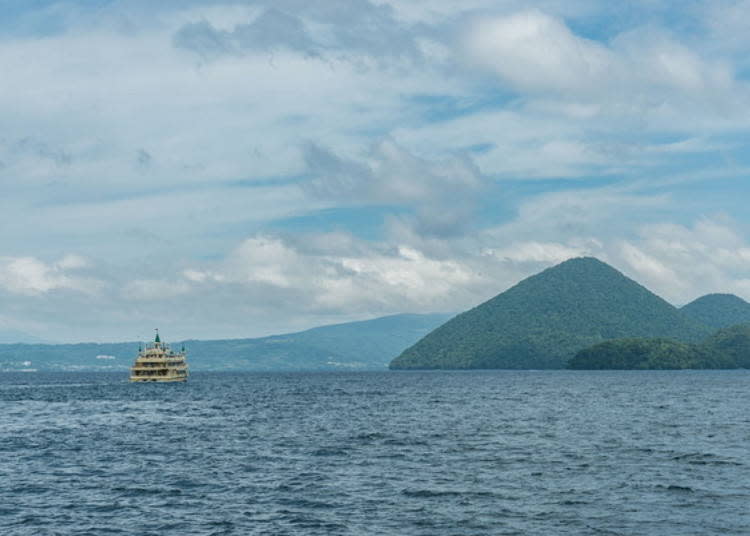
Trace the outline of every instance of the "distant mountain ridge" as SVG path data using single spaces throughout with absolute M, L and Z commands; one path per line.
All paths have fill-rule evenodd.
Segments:
M 0 344 L 14 344 L 18 343 L 35 344 L 44 344 L 46 341 L 22 331 L 13 329 L 0 327 Z
M 750 303 L 732 294 L 720 294 L 716 293 L 703 296 L 686 305 L 680 309 L 683 313 L 697 321 L 716 329 L 724 328 L 746 323 L 750 323 Z
M 406 350 L 389 364 L 391 369 L 436 369 L 507 368 L 511 369 L 562 368 L 577 351 L 605 340 L 629 337 L 662 337 L 688 342 L 698 341 L 712 332 L 708 327 L 683 314 L 676 308 L 644 287 L 598 259 L 584 257 L 569 260 L 528 278 L 488 301 L 450 320 Z
M 451 316 L 447 314 L 402 314 L 361 321 L 319 327 L 300 332 L 252 339 L 234 339 L 203 341 L 193 340 L 172 342 L 173 348 L 185 344 L 190 370 L 252 370 L 256 371 L 370 369 L 385 369 L 391 359 Z M 130 366 L 139 346 L 138 342 L 125 343 L 33 344 L 0 344 L 0 370 L 12 370 L 31 366 L 40 370 L 125 370 Z

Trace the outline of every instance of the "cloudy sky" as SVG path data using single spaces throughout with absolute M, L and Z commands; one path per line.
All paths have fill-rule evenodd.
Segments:
M 257 336 L 400 312 L 460 311 L 486 300 L 527 276 L 573 256 L 598 256 L 679 306 L 707 292 L 730 292 L 750 298 L 750 0 L 604 2 L 600 0 L 161 0 L 0 0 L 0 330 L 18 330 L 52 341 L 142 340 L 158 326 L 168 339 Z

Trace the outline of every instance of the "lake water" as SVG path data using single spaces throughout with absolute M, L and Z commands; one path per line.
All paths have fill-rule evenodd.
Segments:
M 0 374 L 0 534 L 7 536 L 82 535 L 430 535 L 750 535 L 750 371 L 643 372 L 495 371 L 490 372 L 408 372 L 262 374 L 194 374 L 187 384 L 128 384 L 124 374 Z

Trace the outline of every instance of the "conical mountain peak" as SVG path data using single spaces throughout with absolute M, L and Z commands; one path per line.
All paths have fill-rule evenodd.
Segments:
M 392 368 L 561 368 L 574 353 L 583 348 L 605 340 L 623 337 L 669 337 L 687 341 L 698 340 L 710 332 L 706 327 L 683 316 L 676 308 L 609 265 L 593 257 L 581 257 L 568 260 L 530 277 L 484 303 L 456 317 L 429 334 L 390 363 Z
M 564 268 L 574 266 L 584 266 L 606 268 L 606 269 L 615 270 L 614 268 L 605 262 L 595 257 L 589 256 L 582 256 L 578 257 L 573 257 L 549 268 L 551 270 Z
M 550 272 L 552 273 L 559 272 L 574 274 L 582 276 L 590 275 L 594 273 L 617 275 L 621 277 L 625 277 L 621 272 L 609 264 L 595 257 L 586 256 L 571 258 L 548 268 L 535 275 L 540 275 Z

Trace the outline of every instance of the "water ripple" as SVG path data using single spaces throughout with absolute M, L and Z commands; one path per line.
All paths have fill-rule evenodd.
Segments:
M 311 374 L 196 374 L 184 385 L 132 385 L 116 374 L 1 374 L 0 379 L 0 532 L 4 536 L 137 534 L 142 535 L 379 535 L 407 534 L 436 536 L 464 534 L 537 535 L 741 534 L 750 532 L 750 466 L 747 462 L 748 423 L 746 399 L 750 380 L 749 372 L 540 372 L 498 371 Z

